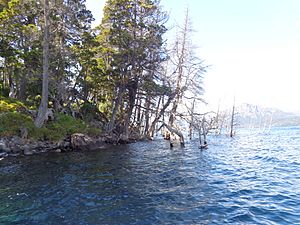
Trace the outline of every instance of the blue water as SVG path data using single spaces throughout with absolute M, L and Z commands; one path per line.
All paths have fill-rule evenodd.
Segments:
M 199 150 L 196 141 L 187 143 L 185 148 L 175 147 L 170 150 L 168 142 L 161 140 L 131 144 L 98 151 L 48 154 L 21 158 L 7 158 L 0 161 L 0 224 L 189 224 L 300 224 L 300 127 L 288 128 L 273 128 L 268 134 L 250 133 L 246 130 L 240 131 L 234 139 L 222 136 L 209 138 L 209 148 L 203 151 Z

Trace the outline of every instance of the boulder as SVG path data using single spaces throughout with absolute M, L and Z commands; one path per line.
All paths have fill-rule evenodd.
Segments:
M 25 140 L 20 137 L 16 136 L 13 136 L 10 140 L 10 146 L 23 146 L 25 144 Z
M 63 152 L 62 151 L 61 149 L 57 149 L 55 150 L 54 151 L 54 152 L 59 153 Z
M 0 152 L 0 159 L 8 156 L 9 155 L 5 152 Z
M 34 153 L 33 152 L 28 145 L 24 145 L 23 148 L 23 154 L 29 156 L 29 155 L 33 155 Z
M 4 152 L 7 153 L 11 152 L 10 148 L 6 145 L 5 141 L 0 139 L 0 152 Z
M 93 147 L 94 143 L 94 140 L 88 136 L 84 134 L 80 133 L 75 133 L 71 135 L 71 147 L 76 150 L 89 150 Z
M 103 138 L 94 139 L 84 134 L 78 133 L 74 133 L 76 134 L 71 135 L 71 148 L 75 150 L 82 150 L 86 151 L 87 150 L 91 150 L 102 149 L 107 147 L 107 145 L 103 140 Z
M 70 148 L 70 142 L 66 140 L 62 140 L 58 142 L 57 145 L 58 148 L 66 149 Z
M 120 134 L 119 138 L 118 143 L 122 144 L 126 144 L 129 143 L 129 137 L 128 136 L 124 134 Z
M 11 150 L 11 152 L 17 154 L 22 153 L 23 147 L 25 144 L 24 140 L 21 138 L 17 136 L 13 136 L 10 140 L 8 144 L 8 145 Z

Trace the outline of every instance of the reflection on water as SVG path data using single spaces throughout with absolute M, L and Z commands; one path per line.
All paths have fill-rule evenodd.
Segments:
M 185 148 L 175 147 L 170 151 L 168 143 L 162 140 L 132 144 L 99 151 L 87 152 L 76 152 L 64 154 L 51 154 L 20 158 L 11 158 L 0 161 L 0 224 L 197 224 L 300 224 L 300 128 L 272 129 L 271 134 L 250 134 L 244 131 L 233 139 L 222 137 L 210 137 L 209 149 L 202 151 L 197 148 L 197 141 L 188 143 Z

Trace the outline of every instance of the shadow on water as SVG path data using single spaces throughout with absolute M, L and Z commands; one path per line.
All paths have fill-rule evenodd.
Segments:
M 116 146 L 105 150 L 88 152 L 75 152 L 63 154 L 51 154 L 20 158 L 10 158 L 0 161 L 0 224 L 198 224 L 283 224 L 300 223 L 300 210 L 298 206 L 300 202 L 300 176 L 298 172 L 300 168 L 300 160 L 299 145 L 300 129 L 274 129 L 269 135 L 242 133 L 233 139 L 222 137 L 210 137 L 208 150 L 200 151 L 197 146 L 197 141 L 188 142 L 184 148 L 176 147 L 169 149 L 169 143 L 163 140 L 136 143 L 125 146 Z

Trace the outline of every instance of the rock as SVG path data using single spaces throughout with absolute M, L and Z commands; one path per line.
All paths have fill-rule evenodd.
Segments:
M 7 143 L 3 142 L 5 141 L 0 139 L 0 151 L 2 151 L 6 153 L 12 152 L 11 151 L 11 149 L 5 144 Z
M 5 152 L 1 152 L 0 154 L 0 158 L 3 158 L 8 156 L 9 155 Z
M 57 145 L 58 148 L 64 148 L 65 149 L 70 147 L 70 142 L 68 141 L 62 140 L 58 142 Z
M 104 148 L 107 146 L 102 140 L 103 139 L 96 140 L 98 139 L 94 139 L 84 134 L 78 133 L 74 133 L 76 134 L 71 135 L 71 145 L 72 149 L 81 150 L 85 150 L 83 151 L 90 150 L 94 150 Z
M 11 152 L 17 154 L 22 153 L 22 150 L 20 146 L 15 146 L 17 147 L 12 148 Z
M 90 150 L 90 148 L 94 143 L 93 139 L 88 136 L 84 134 L 78 133 L 76 133 L 71 135 L 71 146 L 73 149 L 80 150 Z
M 53 152 L 60 153 L 63 151 L 61 149 L 57 149 Z
M 28 145 L 25 145 L 23 148 L 23 154 L 29 156 L 29 155 L 33 155 L 34 153 L 33 152 Z
M 122 144 L 126 144 L 129 143 L 129 139 L 127 135 L 121 134 L 119 137 L 118 143 Z
M 11 148 L 13 152 L 20 152 L 21 150 L 20 148 L 25 145 L 25 140 L 17 136 L 13 136 L 10 141 L 9 145 Z
M 13 136 L 10 141 L 14 143 L 15 144 L 22 144 L 23 142 L 23 141 L 20 137 L 16 136 Z

